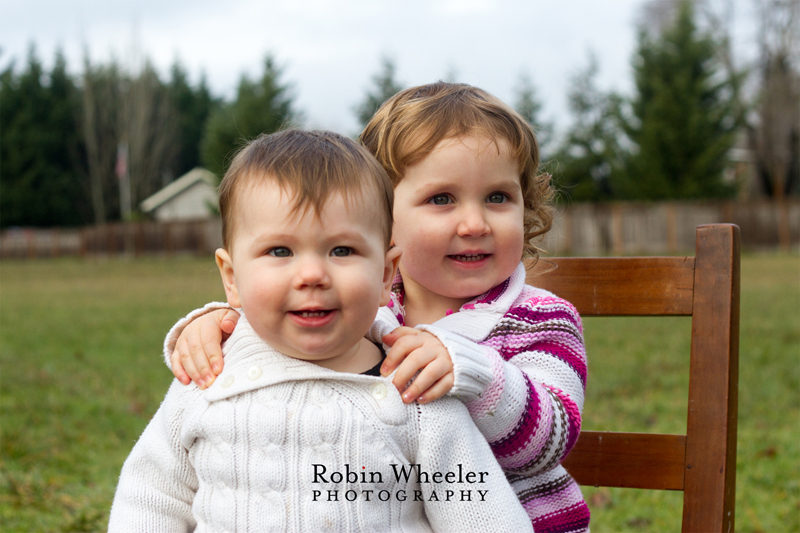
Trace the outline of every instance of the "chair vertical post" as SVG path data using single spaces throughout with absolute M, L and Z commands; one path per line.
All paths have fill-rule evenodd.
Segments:
M 738 392 L 739 309 L 740 275 L 739 227 L 733 225 L 719 225 L 698 226 L 694 284 L 691 354 L 683 516 L 683 531 L 712 532 L 727 532 L 734 530 Z

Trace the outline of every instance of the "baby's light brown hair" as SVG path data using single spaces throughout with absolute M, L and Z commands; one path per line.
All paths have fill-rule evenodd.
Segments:
M 497 146 L 500 139 L 509 143 L 512 158 L 517 162 L 524 205 L 524 243 L 523 254 L 538 258 L 541 249 L 532 242 L 534 238 L 549 231 L 552 225 L 554 210 L 551 203 L 554 195 L 550 174 L 538 174 L 539 160 L 539 147 L 532 127 L 516 112 L 500 100 L 486 92 L 473 86 L 440 81 L 435 83 L 411 88 L 398 93 L 385 102 L 366 126 L 360 137 L 361 142 L 378 159 L 395 185 L 401 181 L 406 169 L 428 156 L 441 141 L 468 135 L 480 135 L 490 138 Z
M 268 180 L 276 183 L 294 199 L 293 211 L 312 208 L 318 216 L 331 194 L 341 193 L 346 202 L 354 198 L 365 199 L 380 215 L 379 228 L 382 232 L 387 250 L 391 240 L 392 220 L 393 186 L 386 172 L 368 151 L 351 139 L 332 132 L 289 129 L 261 136 L 244 146 L 234 158 L 219 187 L 219 206 L 222 219 L 223 247 L 230 252 L 236 228 L 236 204 L 248 188 Z

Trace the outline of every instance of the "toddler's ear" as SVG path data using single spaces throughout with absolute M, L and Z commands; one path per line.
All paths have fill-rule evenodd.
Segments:
M 241 308 L 241 303 L 235 283 L 233 266 L 231 257 L 225 249 L 220 248 L 215 251 L 215 259 L 220 272 L 226 295 L 228 304 L 235 308 Z
M 401 251 L 398 247 L 393 247 L 386 252 L 383 280 L 383 287 L 381 297 L 380 305 L 384 306 L 388 304 L 390 300 L 392 285 L 398 268 Z

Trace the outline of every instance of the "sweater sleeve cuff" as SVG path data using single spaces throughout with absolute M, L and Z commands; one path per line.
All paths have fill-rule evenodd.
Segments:
M 232 306 L 224 302 L 211 302 L 202 307 L 191 312 L 185 317 L 179 320 L 169 331 L 164 341 L 163 349 L 163 353 L 166 365 L 171 371 L 171 356 L 175 349 L 176 344 L 181 334 L 187 325 L 196 319 L 208 313 L 223 309 L 230 309 L 236 311 Z
M 377 314 L 374 322 L 367 334 L 366 338 L 374 343 L 383 344 L 381 338 L 400 326 L 400 324 L 390 307 L 381 307 Z
M 455 396 L 465 403 L 475 400 L 480 397 L 493 378 L 492 365 L 482 346 L 461 336 L 432 325 L 419 325 L 415 327 L 436 336 L 448 351 L 453 363 L 454 371 L 454 386 L 447 394 Z

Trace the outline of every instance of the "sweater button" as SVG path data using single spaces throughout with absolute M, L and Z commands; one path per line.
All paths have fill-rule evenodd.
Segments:
M 262 374 L 262 370 L 260 366 L 253 366 L 248 370 L 247 375 L 250 380 L 255 380 L 259 378 Z
M 377 400 L 381 400 L 386 397 L 387 393 L 386 386 L 382 383 L 378 383 L 373 386 L 371 392 L 372 396 Z
M 234 382 L 235 379 L 233 375 L 227 375 L 223 380 L 221 384 L 222 388 L 227 388 L 231 386 Z

